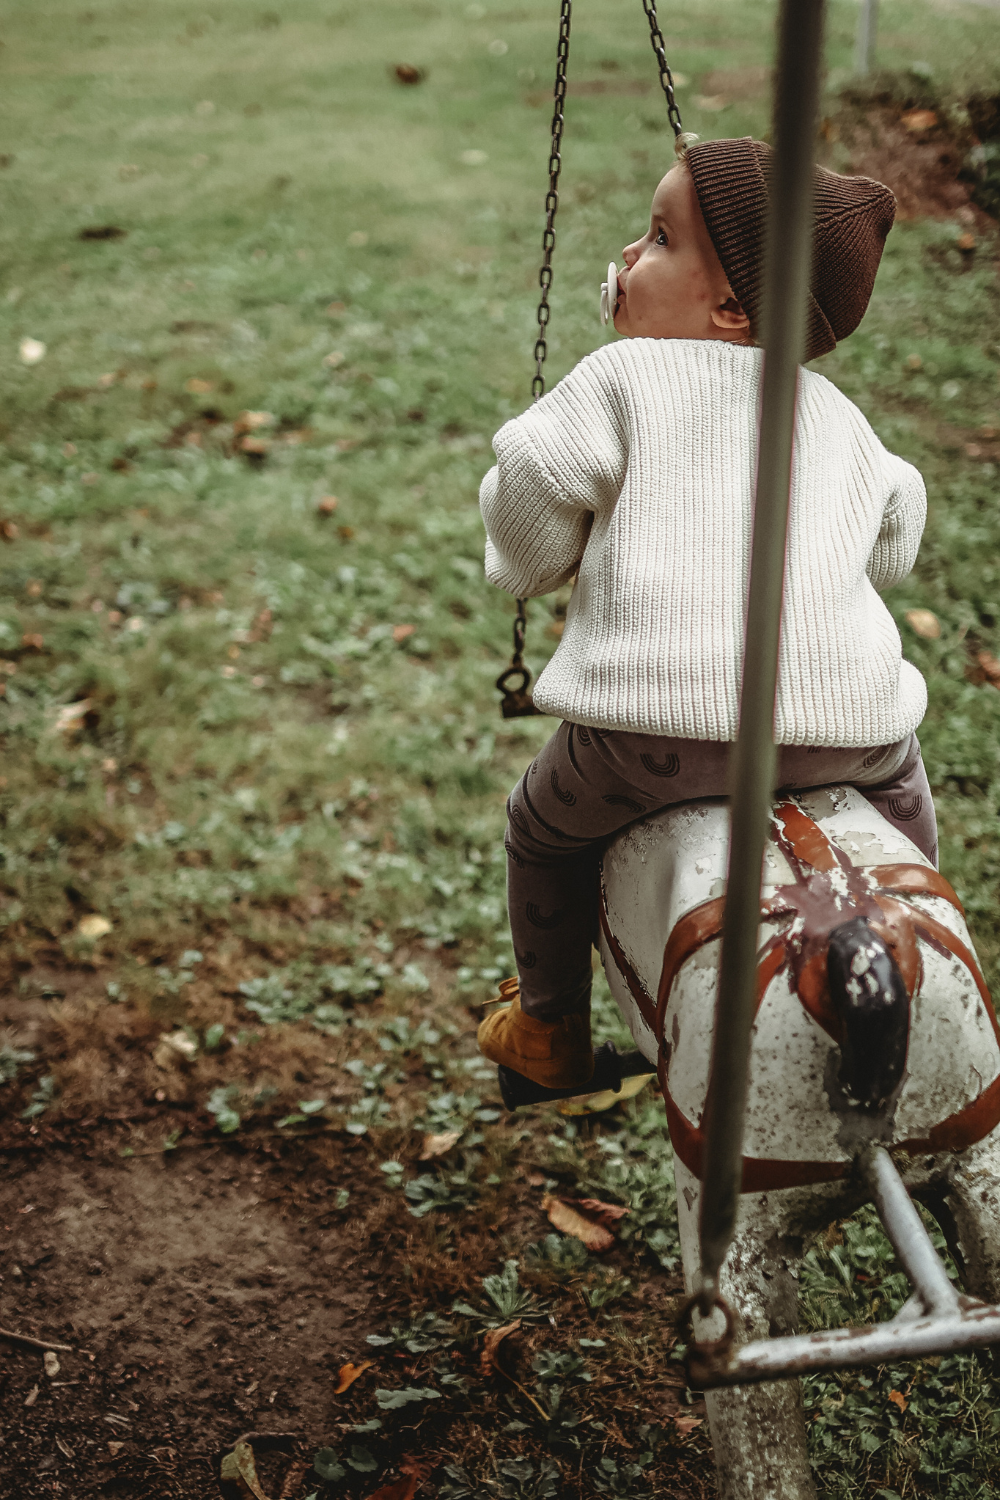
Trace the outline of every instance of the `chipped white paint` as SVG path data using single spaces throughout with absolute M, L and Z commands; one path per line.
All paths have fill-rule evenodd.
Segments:
M 896 1096 L 879 1117 L 859 1116 L 838 1088 L 839 1048 L 800 1001 L 788 966 L 770 980 L 752 1034 L 745 1156 L 766 1163 L 847 1164 L 869 1137 L 890 1144 L 926 1138 L 934 1126 L 972 1104 L 1000 1074 L 1000 1052 L 990 1015 L 969 970 L 959 959 L 918 937 L 920 968 L 912 1000 L 907 1070 Z M 655 1005 L 667 940 L 681 917 L 724 893 L 728 830 L 727 805 L 720 800 L 676 806 L 630 827 L 609 847 L 602 865 L 608 924 L 625 957 Z M 865 1195 L 846 1167 L 843 1179 L 743 1194 L 737 1235 L 723 1272 L 722 1290 L 737 1312 L 739 1341 L 797 1331 L 797 1268 L 809 1236 L 856 1208 Z M 740 1390 L 720 1390 L 707 1397 L 723 1500 L 801 1500 L 812 1495 L 798 1382 L 786 1381 Z M 919 1156 L 910 1162 L 906 1181 L 946 1206 L 955 1224 L 953 1248 L 964 1258 L 969 1292 L 1000 1301 L 1000 1128 L 964 1151 Z M 669 1051 L 666 1082 L 672 1102 L 693 1128 L 700 1125 L 706 1094 L 720 943 L 716 938 L 700 947 L 679 969 L 666 1005 L 663 1032 Z M 891 864 L 930 868 L 924 856 L 853 788 L 832 787 L 795 794 L 795 801 L 858 871 Z M 697 1226 L 699 1183 L 690 1166 L 676 1160 L 679 1224 L 685 1274 L 690 1288 L 698 1266 Z M 603 936 L 600 950 L 611 987 L 640 1050 L 655 1062 L 659 1046 Z M 942 896 L 919 894 L 902 897 L 909 906 L 932 917 L 971 950 L 973 946 L 961 913 Z M 788 858 L 773 841 L 765 854 L 763 899 L 795 880 Z M 782 924 L 764 920 L 759 933 L 762 948 Z M 833 890 L 847 892 L 847 875 L 830 871 Z M 709 1325 L 698 1336 L 718 1336 Z

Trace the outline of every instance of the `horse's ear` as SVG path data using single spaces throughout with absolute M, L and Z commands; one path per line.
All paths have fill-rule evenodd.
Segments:
M 863 917 L 857 917 L 837 927 L 830 935 L 828 955 L 828 977 L 830 1000 L 843 1025 L 842 1058 L 839 1081 L 845 1092 L 865 1110 L 879 1110 L 899 1087 L 905 1067 L 909 1034 L 910 1003 L 904 980 L 889 948 Z

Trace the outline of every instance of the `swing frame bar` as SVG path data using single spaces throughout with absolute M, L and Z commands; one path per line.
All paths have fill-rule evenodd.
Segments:
M 733 757 L 730 794 L 731 832 L 719 980 L 705 1116 L 706 1137 L 699 1224 L 701 1268 L 690 1311 L 723 1311 L 727 1331 L 716 1343 L 692 1343 L 688 1356 L 689 1379 L 697 1388 L 740 1385 L 831 1369 L 987 1346 L 1000 1342 L 1000 1308 L 960 1295 L 952 1284 L 888 1150 L 872 1144 L 859 1151 L 854 1163 L 915 1292 L 895 1317 L 885 1323 L 754 1342 L 734 1349 L 735 1320 L 719 1294 L 719 1274 L 732 1242 L 739 1208 L 751 1036 L 755 1012 L 762 867 L 778 760 L 773 730 L 799 364 L 805 351 L 807 303 L 812 250 L 812 196 L 825 0 L 780 0 L 774 106 L 774 157 L 765 258 L 762 326 L 764 355 L 761 419 L 738 738 Z

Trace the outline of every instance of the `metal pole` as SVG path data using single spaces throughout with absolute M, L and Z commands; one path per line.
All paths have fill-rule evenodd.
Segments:
M 955 1313 L 960 1310 L 958 1295 L 932 1243 L 915 1206 L 889 1154 L 884 1147 L 876 1146 L 861 1154 L 858 1164 L 871 1192 L 887 1234 L 910 1281 L 930 1312 L 940 1314 Z
M 774 110 L 774 149 L 765 258 L 762 327 L 765 354 L 757 477 L 738 739 L 734 750 L 730 780 L 731 832 L 719 984 L 706 1115 L 707 1135 L 702 1188 L 700 1230 L 702 1284 L 697 1289 L 706 1312 L 733 1235 L 740 1189 L 750 1036 L 754 1013 L 761 874 L 776 767 L 773 727 L 798 364 L 805 349 L 807 298 L 812 250 L 812 185 L 825 0 L 781 0 Z
M 861 5 L 855 42 L 854 70 L 857 75 L 864 76 L 871 72 L 877 30 L 878 14 L 878 0 L 861 0 Z

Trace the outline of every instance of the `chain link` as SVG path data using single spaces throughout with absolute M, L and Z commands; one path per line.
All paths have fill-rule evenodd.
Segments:
M 532 396 L 537 401 L 545 390 L 543 367 L 547 354 L 546 330 L 549 322 L 550 310 L 548 298 L 553 279 L 552 256 L 555 245 L 555 220 L 558 207 L 558 186 L 561 167 L 561 149 L 564 121 L 572 0 L 561 0 L 550 152 L 548 165 L 549 186 L 545 201 L 546 221 L 542 239 L 543 258 L 539 278 L 541 296 L 537 311 L 538 334 L 534 348 L 536 370 L 532 383 Z
M 675 135 L 675 139 L 679 139 L 683 132 L 681 117 L 674 93 L 673 77 L 665 55 L 665 41 L 658 24 L 655 0 L 642 0 L 644 10 L 649 23 L 651 43 L 657 61 L 660 82 L 667 102 L 668 119 Z

